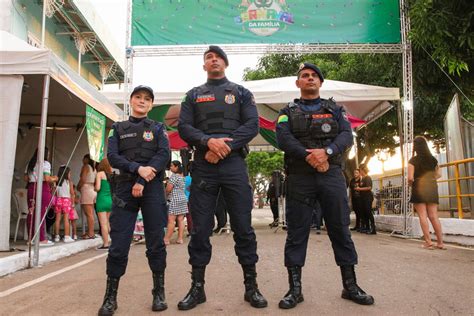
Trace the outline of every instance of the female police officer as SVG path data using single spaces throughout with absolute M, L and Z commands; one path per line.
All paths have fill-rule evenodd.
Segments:
M 319 90 L 324 79 L 320 70 L 313 64 L 305 63 L 300 66 L 296 83 L 302 96 L 280 111 L 276 132 L 279 147 L 285 152 L 285 163 L 288 176 L 287 209 L 287 222 L 288 234 L 285 246 L 285 265 L 288 269 L 290 289 L 278 306 L 284 309 L 292 308 L 303 301 L 301 286 L 301 269 L 305 262 L 306 252 L 313 207 L 318 200 L 320 202 L 329 237 L 331 241 L 337 265 L 340 266 L 343 282 L 342 297 L 364 305 L 373 304 L 374 300 L 372 296 L 366 294 L 357 284 L 353 265 L 357 264 L 357 254 L 349 230 L 349 209 L 345 181 L 341 169 L 341 156 L 352 144 L 352 133 L 350 124 L 345 115 L 344 109 L 332 100 L 320 99 Z
M 163 311 L 167 308 L 164 291 L 164 273 L 166 265 L 166 251 L 163 239 L 164 235 L 164 228 L 167 222 L 167 212 L 164 195 L 163 178 L 164 170 L 170 158 L 169 144 L 164 125 L 146 118 L 151 109 L 154 98 L 153 90 L 146 86 L 136 86 L 130 97 L 131 115 L 129 120 L 113 124 L 108 141 L 108 152 L 107 156 L 112 166 L 121 172 L 112 179 L 113 205 L 110 220 L 112 242 L 107 259 L 107 285 L 103 304 L 99 310 L 98 315 L 112 315 L 117 308 L 117 292 L 120 277 L 125 273 L 130 245 L 139 207 L 143 215 L 148 262 L 153 274 L 153 296 L 152 311 Z

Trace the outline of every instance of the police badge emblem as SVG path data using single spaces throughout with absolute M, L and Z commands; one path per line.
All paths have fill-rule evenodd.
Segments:
M 235 96 L 232 94 L 227 94 L 225 97 L 225 103 L 228 104 L 234 104 L 235 102 Z
M 302 62 L 299 66 L 298 71 L 301 71 L 305 66 L 304 62 L 303 64 Z
M 327 123 L 323 123 L 325 124 L 322 124 L 321 128 L 324 133 L 329 133 L 331 130 L 331 125 Z
M 144 131 L 143 135 L 143 139 L 148 142 L 151 142 L 154 138 L 152 131 Z

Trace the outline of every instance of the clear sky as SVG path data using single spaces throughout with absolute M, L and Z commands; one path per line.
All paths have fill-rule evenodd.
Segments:
M 173 56 L 169 57 L 148 57 L 134 58 L 134 66 L 133 85 L 145 84 L 150 86 L 157 91 L 163 90 L 173 91 L 173 82 L 184 82 L 189 83 L 189 90 L 193 87 L 201 84 L 205 81 L 206 75 L 202 68 L 203 61 L 202 56 L 185 56 L 181 57 Z M 125 48 L 125 40 L 127 13 L 127 0 L 90 0 L 91 4 L 97 9 L 97 13 L 109 28 L 119 46 Z M 243 70 L 247 67 L 254 68 L 258 61 L 258 55 L 229 55 L 229 61 L 230 65 L 225 73 L 230 80 L 238 82 L 242 80 Z M 106 87 L 106 90 L 117 90 L 116 86 Z

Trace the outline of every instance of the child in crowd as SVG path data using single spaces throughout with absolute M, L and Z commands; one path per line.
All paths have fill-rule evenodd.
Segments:
M 144 237 L 144 227 L 142 214 L 140 209 L 140 211 L 138 213 L 134 231 L 133 241 L 137 242 L 143 239 Z
M 59 180 L 57 190 L 57 196 L 55 206 L 56 217 L 55 222 L 55 242 L 60 242 L 60 237 L 59 233 L 60 231 L 60 227 L 61 217 L 63 217 L 64 225 L 64 233 L 65 231 L 64 242 L 69 243 L 75 241 L 71 238 L 70 234 L 69 217 L 73 208 L 74 204 L 74 199 L 75 197 L 73 184 L 71 180 L 71 171 L 67 166 L 63 165 L 59 168 L 58 175 Z

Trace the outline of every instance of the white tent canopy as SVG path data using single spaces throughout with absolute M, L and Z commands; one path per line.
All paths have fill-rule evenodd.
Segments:
M 62 86 L 72 93 L 84 102 L 88 104 L 106 116 L 113 121 L 121 120 L 123 114 L 122 110 L 109 100 L 94 87 L 78 74 L 70 69 L 68 65 L 56 56 L 49 50 L 36 48 L 9 33 L 4 31 L 0 31 L 0 75 L 49 75 Z M 69 111 L 63 104 L 60 112 L 63 113 Z M 54 95 L 49 96 L 54 98 Z
M 47 49 L 39 49 L 31 46 L 8 32 L 0 31 L 0 109 L 2 113 L 0 123 L 0 147 L 3 151 L 0 155 L 0 163 L 2 167 L 0 175 L 5 180 L 0 187 L 0 250 L 9 250 L 10 218 L 11 209 L 10 196 L 13 188 L 25 185 L 18 180 L 27 161 L 36 147 L 43 148 L 44 144 L 44 136 L 38 141 L 37 132 L 31 128 L 41 122 L 43 135 L 47 135 L 46 128 L 46 120 L 42 120 L 43 114 L 47 114 L 49 123 L 58 126 L 77 126 L 77 120 L 83 125 L 86 107 L 87 103 L 113 121 L 120 120 L 123 115 L 123 111 L 98 91 L 93 86 L 74 71 L 64 62 Z M 74 145 L 74 139 L 79 133 L 73 129 L 61 133 L 53 131 L 53 146 L 64 145 L 57 153 L 57 160 L 64 164 L 72 149 L 63 155 L 60 150 L 68 149 Z M 75 154 L 82 155 L 87 148 L 87 144 L 84 137 L 81 143 L 82 152 Z M 28 130 L 23 129 L 19 134 L 22 123 L 29 125 Z M 53 79 L 50 84 L 42 84 L 49 82 L 49 78 Z M 80 163 L 80 158 L 76 157 L 76 162 Z M 42 114 L 43 104 L 46 111 Z M 22 136 L 27 133 L 27 137 Z
M 368 85 L 346 82 L 331 80 L 325 80 L 321 89 L 321 97 L 326 98 L 332 97 L 340 104 L 344 105 L 348 113 L 369 123 L 382 115 L 391 108 L 389 101 L 395 101 L 400 99 L 399 88 L 390 88 Z M 286 105 L 288 102 L 300 96 L 300 90 L 295 86 L 296 77 L 281 77 L 279 78 L 251 81 L 240 83 L 252 92 L 259 107 L 259 112 L 261 116 L 271 120 L 275 119 L 279 109 Z M 181 82 L 176 82 L 176 86 L 174 91 L 161 91 L 158 87 L 154 102 L 156 105 L 167 104 L 180 104 L 184 94 L 192 87 L 186 86 L 179 86 Z M 105 95 L 115 103 L 120 104 L 123 102 L 123 92 L 104 92 Z
M 367 121 L 368 123 L 374 120 L 391 108 L 389 101 L 394 101 L 400 99 L 398 88 L 389 88 L 325 79 L 320 91 L 322 98 L 334 98 L 336 102 L 343 105 L 349 114 L 356 117 Z M 300 97 L 300 90 L 295 86 L 296 77 L 282 77 L 278 78 L 244 82 L 243 85 L 253 92 L 257 103 L 267 105 L 268 110 L 278 111 L 290 101 L 296 98 Z M 259 106 L 260 115 L 273 120 L 274 116 L 266 115 L 265 107 Z

